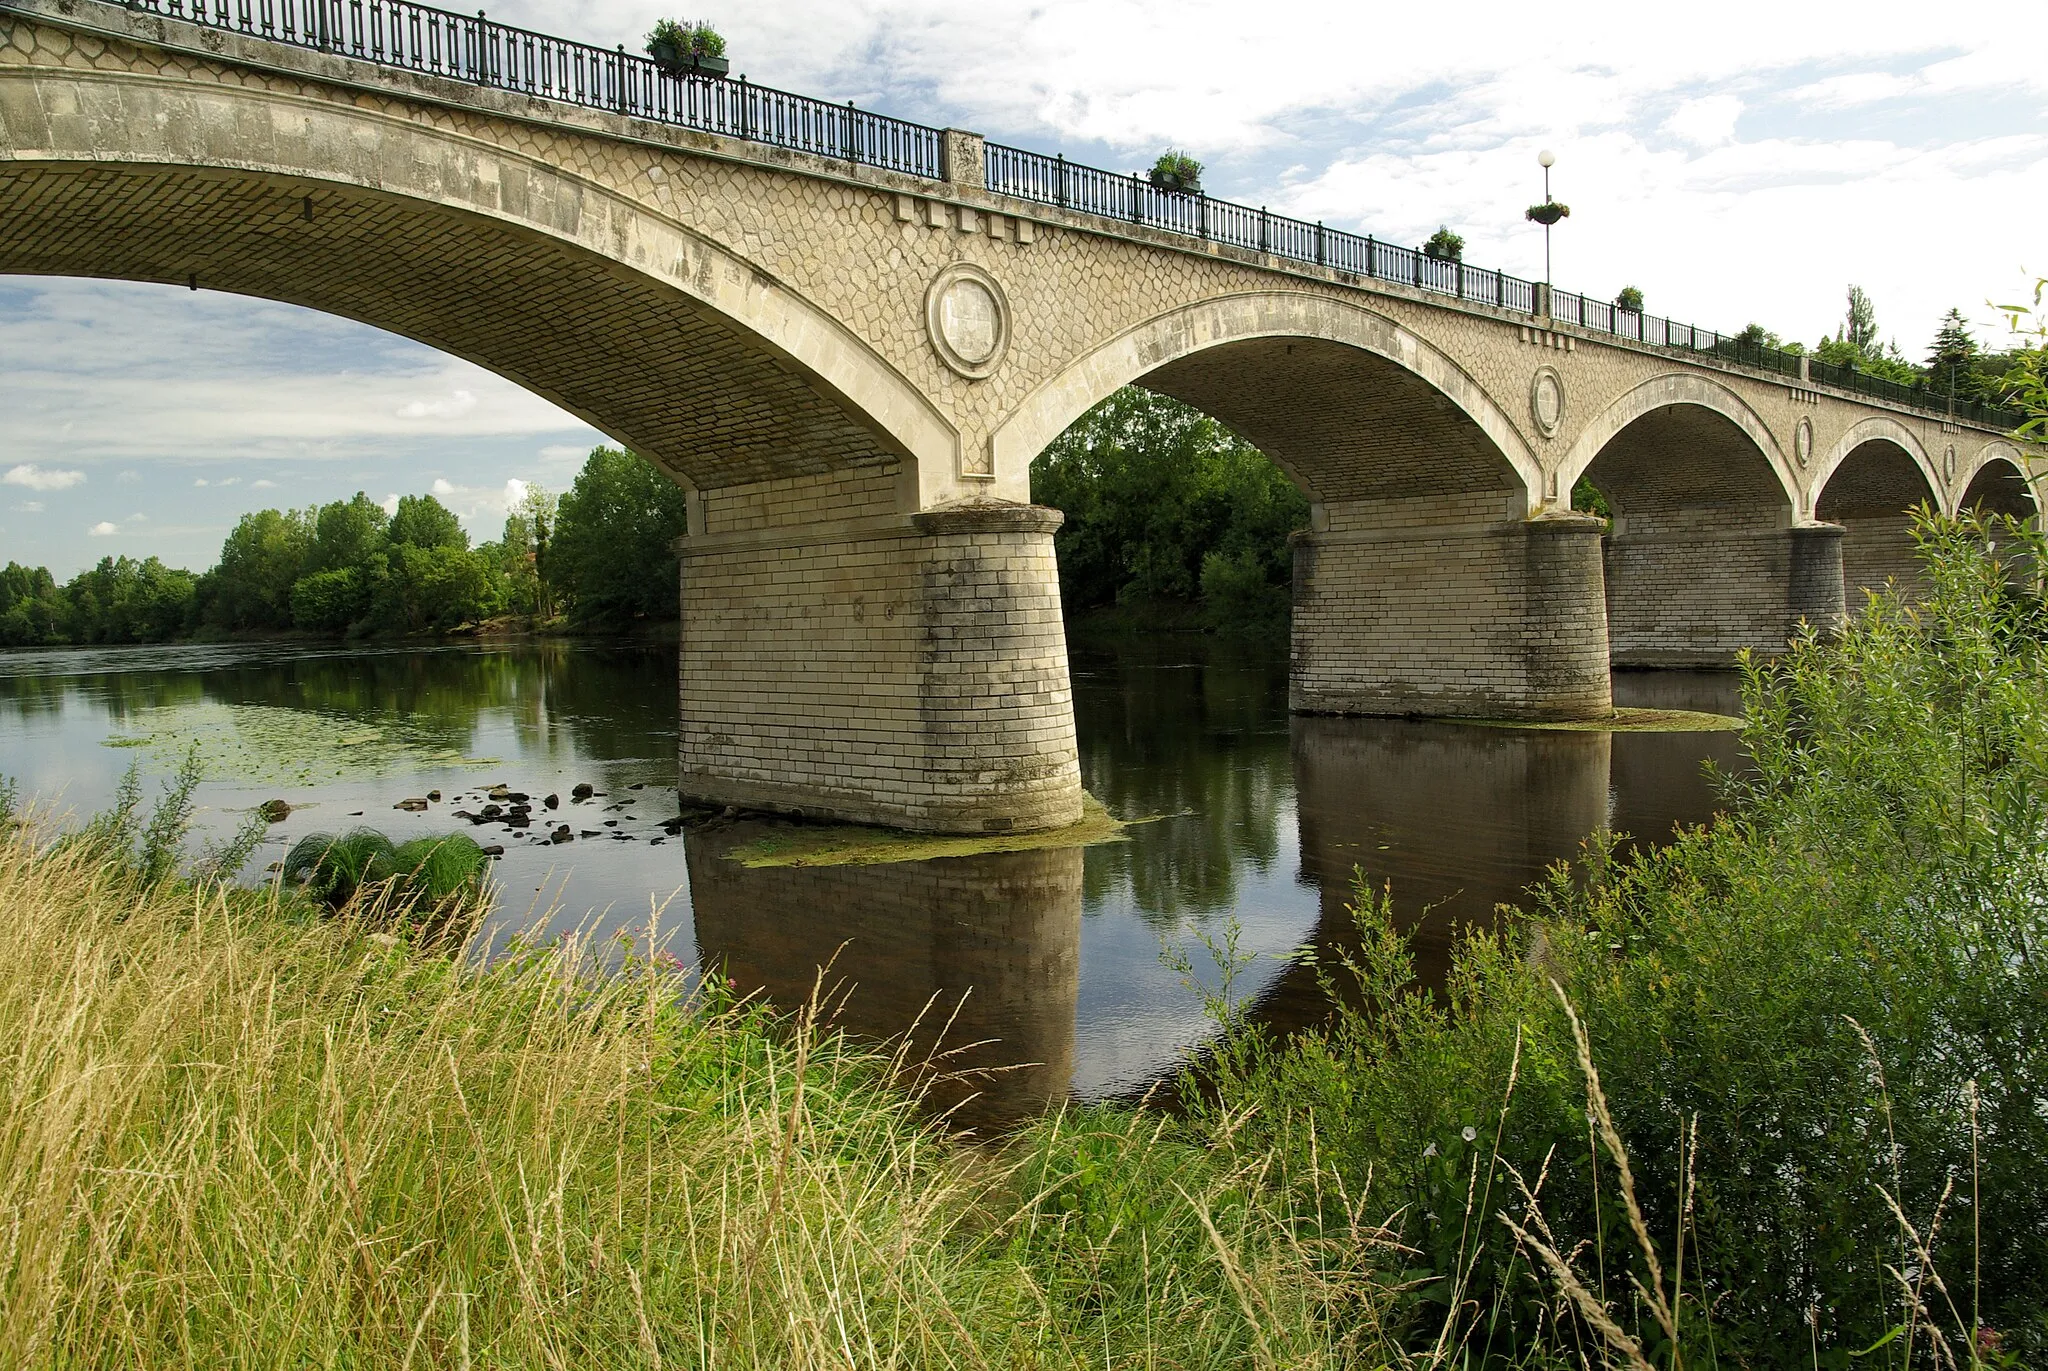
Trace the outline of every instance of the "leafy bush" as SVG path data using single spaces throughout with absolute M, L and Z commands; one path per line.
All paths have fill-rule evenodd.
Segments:
M 1616 296 L 1613 303 L 1616 309 L 1639 313 L 1644 310 L 1644 296 L 1641 290 L 1633 286 L 1625 286 Z
M 1220 1051 L 1215 1094 L 1192 1093 L 1189 1106 L 1213 1128 L 1241 1118 L 1232 1146 L 1278 1149 L 1307 1207 L 1333 1191 L 1371 1198 L 1360 1215 L 1323 1202 L 1319 1232 L 1380 1224 L 1405 1246 L 1405 1337 L 1511 1356 L 1598 1336 L 1581 1314 L 1560 1313 L 1555 1274 L 1495 1216 L 1533 1225 L 1523 1183 L 1538 1193 L 1557 1252 L 1582 1244 L 1580 1279 L 1644 1356 L 1754 1366 L 1846 1366 L 1857 1349 L 1938 1336 L 1948 1357 L 1970 1357 L 1972 1304 L 2008 1351 L 2032 1360 L 2048 1352 L 2048 1124 L 2039 1111 L 2048 1081 L 2048 606 L 2012 573 L 2048 554 L 2039 537 L 2007 522 L 1921 525 L 1932 595 L 1920 607 L 1887 593 L 1834 641 L 1809 637 L 1783 659 L 1750 663 L 1745 688 L 1752 775 L 1730 784 L 1734 813 L 1655 852 L 1592 842 L 1577 871 L 1559 870 L 1532 894 L 1533 920 L 1516 930 L 1468 932 L 1444 986 L 1415 990 L 1413 959 L 1382 898 L 1360 888 L 1358 948 L 1329 970 L 1350 1006 L 1329 1031 L 1282 1048 L 1240 1034 Z M 1581 1015 L 1618 1135 L 1635 1157 L 1631 1185 L 1679 1312 L 1675 1334 L 1622 1292 L 1658 1282 L 1619 1190 L 1613 1149 L 1595 1141 L 1574 1026 L 1553 982 Z
M 313 632 L 340 634 L 364 617 L 369 607 L 369 588 L 362 570 L 354 567 L 342 567 L 302 577 L 291 589 L 290 616 L 293 626 Z
M 1199 193 L 1201 189 L 1200 180 L 1204 165 L 1186 153 L 1178 150 L 1168 150 L 1158 157 L 1149 172 L 1149 180 L 1156 188 L 1187 193 Z
M 667 51 L 681 58 L 696 57 L 724 57 L 726 49 L 725 39 L 706 22 L 664 18 L 656 23 L 645 39 L 645 51 L 659 58 Z
M 1465 243 L 1464 238 L 1448 229 L 1447 225 L 1440 227 L 1423 245 L 1423 254 L 1430 259 L 1444 261 L 1461 261 Z

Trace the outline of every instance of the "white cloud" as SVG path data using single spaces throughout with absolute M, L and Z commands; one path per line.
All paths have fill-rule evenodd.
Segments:
M 1681 140 L 1699 147 L 1716 146 L 1733 140 L 1737 121 L 1745 110 L 1744 101 L 1732 95 L 1716 95 L 1689 100 L 1678 107 L 1663 123 L 1664 130 Z
M 119 532 L 118 526 L 110 521 L 101 521 L 89 527 L 87 531 L 90 536 L 97 537 L 113 536 Z
M 40 501 L 26 501 L 12 507 L 16 512 L 29 513 L 42 513 L 45 509 L 44 503 Z
M 449 395 L 428 400 L 415 400 L 402 405 L 396 412 L 399 417 L 409 419 L 453 419 L 463 417 L 475 409 L 478 403 L 476 395 L 468 389 L 457 389 Z
M 457 488 L 444 478 L 436 478 L 432 483 L 430 490 L 433 495 L 437 497 L 451 496 L 455 493 Z
M 215 487 L 232 487 L 241 483 L 241 477 L 229 477 L 210 481 L 204 478 L 195 479 L 194 486 L 198 488 Z
M 278 483 L 267 478 L 265 479 L 259 479 L 251 483 L 251 489 L 274 489 L 278 487 Z
M 387 495 L 380 503 L 382 508 L 387 515 L 392 515 L 396 513 L 400 497 L 396 492 Z
M 84 471 L 44 469 L 32 463 L 16 464 L 0 476 L 0 484 L 16 485 L 39 491 L 52 491 L 65 489 L 84 483 L 86 479 Z

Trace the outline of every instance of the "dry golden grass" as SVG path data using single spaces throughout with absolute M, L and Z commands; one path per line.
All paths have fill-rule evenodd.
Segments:
M 37 846 L 26 828 L 0 840 L 0 1366 L 749 1367 L 1323 1365 L 1341 1351 L 1324 1289 L 1276 1216 L 1258 1210 L 1243 1158 L 1224 1170 L 1130 1114 L 1054 1120 L 1000 1154 L 946 1137 L 888 1084 L 888 1062 L 750 1007 L 683 1002 L 680 976 L 654 967 L 600 975 L 591 949 L 568 942 L 483 972 L 300 912 L 288 896 L 174 882 L 146 888 L 127 866 L 78 843 Z M 1150 1236 L 1090 1217 L 1143 1174 Z

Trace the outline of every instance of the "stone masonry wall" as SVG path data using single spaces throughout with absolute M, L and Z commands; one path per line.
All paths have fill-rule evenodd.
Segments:
M 1847 531 L 1842 541 L 1842 558 L 1847 610 L 1860 613 L 1868 601 L 1864 591 L 1882 590 L 1892 580 L 1914 598 L 1924 594 L 1927 587 L 1911 536 L 1912 516 L 1906 513 L 1890 515 L 1869 515 L 1840 521 Z
M 686 799 L 935 831 L 986 832 L 1054 828 L 1080 819 L 1080 784 L 1052 535 L 1059 515 L 1032 507 L 996 507 L 683 539 L 681 546 L 680 791 Z
M 1828 622 L 1842 612 L 1839 528 L 1714 528 L 1697 525 L 1658 533 L 1627 533 L 1607 538 L 1604 549 L 1608 631 L 1614 664 L 1630 666 L 1727 666 L 1744 649 L 1767 653 L 1782 652 L 1802 621 Z
M 1596 717 L 1610 708 L 1596 521 L 1580 519 L 1474 522 L 1468 509 L 1447 509 L 1432 523 L 1422 501 L 1402 501 L 1384 524 L 1375 524 L 1372 508 L 1326 505 L 1328 529 L 1296 536 L 1290 704 L 1297 711 L 1314 713 L 1448 715 L 1541 719 Z

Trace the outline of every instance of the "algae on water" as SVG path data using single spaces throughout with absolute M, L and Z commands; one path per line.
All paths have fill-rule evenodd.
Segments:
M 152 769 L 170 770 L 195 747 L 203 776 L 210 780 L 244 781 L 253 784 L 315 784 L 345 777 L 498 765 L 498 759 L 465 757 L 460 749 L 402 723 L 348 718 L 281 706 L 208 702 L 150 711 L 131 732 L 107 737 L 103 746 L 142 749 Z
M 879 864 L 1093 845 L 1127 840 L 1126 830 L 1131 824 L 1150 820 L 1118 821 L 1091 795 L 1083 794 L 1083 819 L 1066 828 L 1030 833 L 973 835 L 932 835 L 853 825 L 785 825 L 776 832 L 727 852 L 727 858 L 749 868 Z

